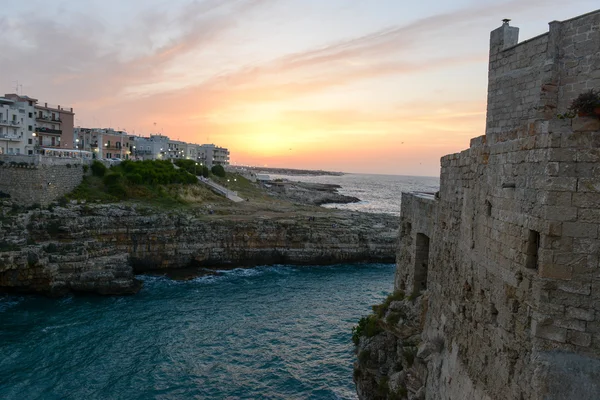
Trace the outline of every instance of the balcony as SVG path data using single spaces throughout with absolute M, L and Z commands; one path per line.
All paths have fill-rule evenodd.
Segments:
M 35 129 L 37 134 L 47 134 L 60 135 L 62 134 L 62 130 L 54 129 L 43 127 L 38 127 Z
M 42 116 L 36 115 L 36 120 L 39 121 L 53 123 L 60 123 L 63 121 L 59 118 L 53 118 L 50 116 Z
M 0 140 L 5 140 L 10 141 L 19 142 L 22 140 L 22 136 L 17 136 L 4 133 L 0 133 Z
M 20 123 L 19 121 L 11 120 L 0 120 L 0 125 L 5 126 L 13 127 L 17 127 L 21 124 Z

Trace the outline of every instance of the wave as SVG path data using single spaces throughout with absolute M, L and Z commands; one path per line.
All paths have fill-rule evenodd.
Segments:
M 15 307 L 19 304 L 23 302 L 25 299 L 24 297 L 6 296 L 0 296 L 0 313 L 8 310 Z

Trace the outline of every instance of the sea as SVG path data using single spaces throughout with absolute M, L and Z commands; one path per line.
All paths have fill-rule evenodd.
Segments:
M 358 174 L 345 174 L 340 176 L 328 175 L 284 175 L 270 174 L 270 179 L 285 179 L 291 181 L 317 183 L 336 184 L 341 186 L 338 192 L 344 195 L 356 197 L 362 201 L 357 203 L 341 204 L 327 204 L 323 207 L 352 210 L 362 212 L 381 213 L 400 216 L 401 192 L 418 192 L 435 193 L 439 188 L 439 177 L 425 177 L 390 175 Z
M 352 378 L 352 366 L 355 356 L 350 332 L 361 317 L 369 313 L 371 305 L 379 303 L 392 291 L 395 266 L 391 264 L 342 264 L 331 266 L 306 266 L 280 265 L 222 271 L 216 276 L 207 276 L 185 281 L 174 281 L 165 277 L 139 276 L 145 285 L 136 296 L 108 297 L 78 295 L 55 299 L 38 296 L 0 296 L 0 399 L 357 399 Z M 287 179 L 339 184 L 343 193 L 361 198 L 361 203 L 337 206 L 358 211 L 388 213 L 392 219 L 398 216 L 401 191 L 436 191 L 439 180 L 431 178 L 355 174 L 340 176 L 292 176 Z

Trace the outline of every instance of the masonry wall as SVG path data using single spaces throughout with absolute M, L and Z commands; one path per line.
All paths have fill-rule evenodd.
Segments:
M 490 40 L 490 49 L 486 135 L 491 136 L 502 133 L 513 133 L 513 138 L 521 132 L 533 132 L 535 122 L 541 119 L 547 120 L 566 112 L 573 98 L 583 91 L 600 87 L 600 12 L 596 11 L 564 22 L 554 21 L 550 23 L 549 32 L 518 44 L 518 28 L 510 27 L 507 23 L 492 32 Z
M 403 196 L 401 240 L 395 288 L 411 292 L 420 290 L 413 283 L 416 234 L 423 233 L 430 237 L 430 254 L 427 289 L 429 301 L 424 340 L 445 337 L 447 345 L 446 352 L 429 365 L 428 398 L 465 398 L 464 385 L 474 388 L 470 398 L 520 399 L 563 398 L 565 388 L 587 391 L 579 393 L 585 399 L 591 392 L 600 396 L 600 281 L 599 253 L 600 239 L 600 120 L 587 119 L 557 120 L 544 127 L 548 132 L 490 144 L 486 143 L 485 137 L 474 140 L 471 149 L 443 158 L 439 199 L 427 199 L 413 195 Z M 537 268 L 527 268 L 530 231 L 540 233 Z M 580 370 L 576 376 L 589 384 L 573 388 L 573 368 Z M 459 384 L 457 376 L 467 375 L 467 383 Z
M 427 399 L 531 399 L 600 398 L 600 118 L 557 119 L 557 113 L 565 111 L 574 96 L 592 87 L 600 88 L 600 10 L 568 21 L 551 23 L 549 33 L 516 46 L 516 29 L 505 25 L 492 33 L 490 55 L 490 87 L 486 135 L 472 140 L 469 150 L 442 157 L 440 195 L 434 199 L 406 193 L 402 200 L 400 243 L 395 288 L 411 293 L 420 292 L 416 279 L 417 234 L 426 234 L 430 239 L 428 270 L 426 319 L 422 335 L 424 342 L 445 342 L 444 350 L 427 358 Z
M 76 164 L 60 165 L 14 166 L 3 164 L 0 168 L 0 195 L 5 198 L 8 194 L 10 200 L 20 205 L 29 206 L 35 204 L 46 205 L 56 200 L 60 197 L 70 192 L 81 183 L 84 174 L 82 165 Z

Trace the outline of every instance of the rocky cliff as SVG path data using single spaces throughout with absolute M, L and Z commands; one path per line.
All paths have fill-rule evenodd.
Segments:
M 145 272 L 168 271 L 173 269 L 210 267 L 223 268 L 288 263 L 297 265 L 357 262 L 394 262 L 397 222 L 388 216 L 325 210 L 313 210 L 309 212 L 264 212 L 242 215 L 231 213 L 227 215 L 199 210 L 166 211 L 128 205 L 70 205 L 49 210 L 37 209 L 15 214 L 6 204 L 1 210 L 0 231 L 0 291 L 45 293 L 51 295 L 60 295 L 70 292 L 91 292 L 103 294 L 123 294 L 136 292 L 140 286 L 134 275 Z

